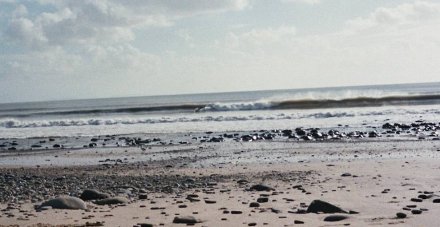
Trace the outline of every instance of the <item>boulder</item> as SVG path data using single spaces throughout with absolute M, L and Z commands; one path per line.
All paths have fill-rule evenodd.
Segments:
M 348 216 L 342 215 L 331 215 L 326 217 L 325 216 L 324 221 L 329 222 L 334 222 L 343 220 L 348 219 Z
M 180 217 L 176 217 L 173 219 L 173 223 L 180 224 L 194 224 L 203 222 L 201 220 L 196 218 L 192 216 L 182 216 Z
M 105 199 L 110 197 L 109 194 L 103 193 L 96 190 L 90 189 L 85 189 L 80 196 L 81 199 L 85 201 L 94 200 Z
M 111 197 L 113 198 L 108 198 L 95 201 L 94 203 L 98 205 L 108 205 L 121 204 L 125 204 L 129 202 L 130 201 L 126 198 L 122 197 Z
M 64 197 L 60 197 L 43 202 L 39 207 L 46 207 L 50 206 L 54 209 L 80 209 L 84 210 L 88 209 L 84 201 L 79 198 L 75 197 L 66 196 Z
M 253 185 L 250 189 L 250 190 L 261 191 L 270 191 L 275 190 L 275 189 L 269 186 L 262 184 L 255 184 L 257 185 Z
M 348 212 L 334 205 L 324 201 L 320 200 L 315 200 L 313 201 L 312 201 L 307 210 L 307 213 L 348 213 Z

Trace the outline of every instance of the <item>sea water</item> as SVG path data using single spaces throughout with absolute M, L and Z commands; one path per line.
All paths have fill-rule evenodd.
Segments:
M 22 103 L 8 103 L 0 104 L 0 138 L 22 138 L 59 136 L 64 137 L 143 133 L 183 133 L 213 131 L 243 131 L 267 129 L 284 129 L 300 127 L 308 127 L 331 128 L 343 125 L 352 129 L 357 128 L 378 126 L 388 121 L 407 123 L 422 119 L 428 121 L 438 122 L 440 118 L 440 83 L 425 83 L 421 84 L 408 84 L 300 89 L 235 92 L 200 94 L 157 96 L 57 101 Z

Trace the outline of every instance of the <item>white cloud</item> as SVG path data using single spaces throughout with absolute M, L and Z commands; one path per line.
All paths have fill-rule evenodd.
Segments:
M 413 25 L 417 26 L 423 23 L 431 21 L 440 19 L 440 4 L 432 2 L 420 1 L 416 1 L 413 3 L 405 3 L 393 8 L 386 8 L 382 7 L 377 9 L 366 17 L 362 17 L 356 18 L 347 22 L 347 25 L 352 29 L 357 30 L 372 29 L 376 29 L 381 28 L 386 29 L 390 27 L 405 26 L 409 26 Z
M 299 3 L 312 4 L 310 5 L 321 3 L 321 0 L 282 0 L 280 1 L 285 2 Z
M 25 6 L 19 5 L 13 14 L 15 15 L 9 20 L 8 27 L 6 31 L 6 37 L 9 37 L 11 41 L 18 43 L 24 42 L 32 47 L 40 47 L 43 45 L 62 45 L 72 43 L 80 43 L 125 42 L 135 39 L 133 29 L 137 27 L 150 26 L 169 26 L 176 20 L 183 17 L 194 16 L 199 14 L 221 12 L 231 10 L 242 10 L 249 4 L 248 0 L 219 0 L 207 1 L 203 0 L 189 1 L 185 0 L 181 1 L 171 0 L 151 0 L 147 1 L 135 0 L 122 1 L 104 0 L 96 1 L 90 0 L 86 1 L 68 0 L 40 0 L 39 3 L 55 6 L 57 10 L 48 12 L 43 12 L 33 17 L 27 16 Z
M 295 30 L 284 27 L 231 33 L 216 46 L 218 52 L 222 53 L 217 62 L 226 64 L 231 70 L 222 71 L 223 75 L 234 74 L 239 75 L 244 83 L 250 83 L 255 89 L 284 88 L 299 86 L 303 87 L 332 86 L 355 84 L 395 83 L 406 82 L 429 81 L 438 81 L 440 56 L 440 3 L 417 1 L 411 4 L 403 4 L 389 8 L 379 8 L 367 16 L 348 21 L 346 27 L 340 31 L 328 34 L 299 36 L 295 34 Z
M 319 35 L 302 35 L 292 24 L 251 28 L 250 25 L 233 28 L 226 26 L 222 30 L 230 29 L 215 40 L 208 40 L 208 36 L 180 27 L 177 21 L 183 17 L 198 16 L 206 14 L 245 9 L 250 3 L 244 0 L 186 1 L 152 1 L 130 0 L 122 2 L 109 0 L 93 1 L 69 1 L 39 0 L 54 7 L 51 11 L 36 13 L 22 7 L 17 2 L 15 12 L 10 14 L 6 33 L 10 42 L 19 47 L 20 51 L 0 54 L 0 77 L 7 78 L 10 85 L 0 84 L 0 89 L 19 97 L 34 84 L 41 86 L 41 99 L 53 97 L 54 92 L 76 95 L 74 98 L 191 92 L 200 92 L 302 87 L 330 86 L 356 84 L 409 82 L 438 80 L 440 60 L 440 3 L 419 1 L 386 8 L 382 7 L 365 16 L 349 20 L 341 30 Z M 151 54 L 135 47 L 136 31 L 173 25 L 167 28 L 177 41 L 170 38 L 170 50 Z M 173 47 L 177 43 L 185 46 L 181 49 Z

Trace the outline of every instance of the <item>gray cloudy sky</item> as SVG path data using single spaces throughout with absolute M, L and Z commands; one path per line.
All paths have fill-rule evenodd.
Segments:
M 157 0 L 22 0 L 0 0 L 0 102 L 110 97 L 271 89 L 393 83 L 440 81 L 440 1 L 370 0 Z

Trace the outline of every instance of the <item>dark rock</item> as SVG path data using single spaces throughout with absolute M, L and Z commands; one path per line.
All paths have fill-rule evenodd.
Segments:
M 440 199 L 435 199 L 434 198 L 433 203 L 440 203 Z
M 418 197 L 418 198 L 423 199 L 429 199 L 433 197 L 433 195 L 431 194 L 420 194 Z
M 412 210 L 411 213 L 414 214 L 421 214 L 422 212 L 422 210 L 420 210 L 414 209 L 416 210 Z
M 148 195 L 146 193 L 142 193 L 138 195 L 138 197 L 141 201 L 142 200 L 148 199 Z
M 341 174 L 341 177 L 346 177 L 353 176 L 349 173 L 345 173 Z
M 128 199 L 127 199 L 123 197 L 111 197 L 113 198 L 108 198 L 95 201 L 95 204 L 100 205 L 106 205 L 121 204 L 125 204 L 129 202 Z
M 138 223 L 137 225 L 140 227 L 153 227 L 154 225 L 153 224 L 145 223 Z
M 54 209 L 80 209 L 85 210 L 88 208 L 87 207 L 83 200 L 80 199 L 75 197 L 65 196 L 66 197 L 61 197 L 49 200 L 41 204 L 39 207 L 51 207 Z
M 414 202 L 421 202 L 424 200 L 417 198 L 411 198 L 411 201 Z
M 257 202 L 251 202 L 249 206 L 250 207 L 260 207 L 260 204 Z
M 236 182 L 239 184 L 245 184 L 249 183 L 247 180 L 241 179 Z
M 396 216 L 398 219 L 402 219 L 407 217 L 408 216 L 404 213 L 398 212 L 397 214 L 396 212 Z
M 271 208 L 271 212 L 278 214 L 283 212 L 282 211 L 278 209 L 274 208 Z
M 196 218 L 192 216 L 183 216 L 181 217 L 176 217 L 173 219 L 173 223 L 180 224 L 194 224 L 203 222 L 201 220 Z
M 348 218 L 348 216 L 342 215 L 331 215 L 326 217 L 325 216 L 324 221 L 329 222 L 334 222 L 344 220 Z
M 103 193 L 93 189 L 85 189 L 80 196 L 81 199 L 85 201 L 96 200 L 101 199 L 105 199 L 110 197 L 109 194 Z
M 260 203 L 265 203 L 269 201 L 269 198 L 267 197 L 261 197 L 257 199 L 257 202 Z
M 346 213 L 348 212 L 334 205 L 324 201 L 320 200 L 315 200 L 313 201 L 312 201 L 307 210 L 307 213 Z
M 269 186 L 261 184 L 256 184 L 258 185 L 253 185 L 250 189 L 250 190 L 263 191 L 270 191 L 275 190 L 275 189 Z
M 294 220 L 294 224 L 304 224 L 304 221 L 296 220 Z

